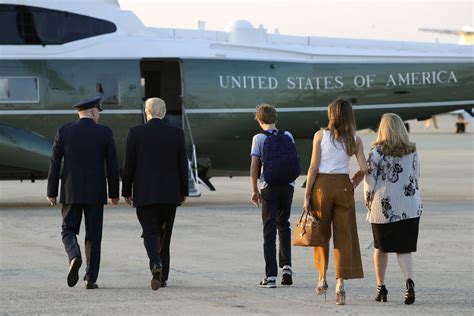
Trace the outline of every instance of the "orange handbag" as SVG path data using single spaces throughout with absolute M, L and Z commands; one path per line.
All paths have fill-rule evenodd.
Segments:
M 321 220 L 319 217 L 315 217 L 304 210 L 303 210 L 302 214 L 298 221 L 295 222 L 294 231 L 293 246 L 303 246 L 310 247 L 319 246 L 323 246 L 323 237 L 321 224 Z

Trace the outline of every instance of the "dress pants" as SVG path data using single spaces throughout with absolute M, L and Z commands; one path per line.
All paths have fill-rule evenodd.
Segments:
M 311 207 L 316 216 L 321 217 L 321 225 L 324 241 L 324 247 L 314 247 L 314 266 L 325 279 L 328 266 L 329 254 L 329 244 L 331 237 L 331 223 L 333 231 L 334 254 L 335 272 L 336 278 L 350 279 L 363 278 L 363 273 L 360 250 L 356 221 L 354 195 L 352 183 L 347 174 L 318 174 L 311 195 Z
M 86 265 L 86 273 L 84 279 L 92 283 L 96 282 L 98 276 L 100 263 L 103 220 L 103 205 L 63 204 L 62 209 L 62 215 L 63 219 L 62 228 L 62 240 L 69 258 L 69 262 L 75 257 L 81 257 L 81 251 L 76 236 L 79 234 L 83 211 L 84 212 L 85 222 L 85 241 Z
M 291 266 L 291 232 L 289 219 L 291 212 L 291 207 L 294 190 L 293 186 L 289 184 L 280 186 L 268 186 L 261 190 L 262 208 L 262 216 L 263 226 L 265 269 L 266 277 L 276 277 L 278 273 L 277 269 L 276 254 L 276 234 L 278 229 L 279 243 L 279 267 L 281 268 L 285 265 Z
M 162 266 L 162 281 L 167 281 L 168 279 L 170 264 L 170 244 L 172 232 L 176 211 L 176 205 L 159 204 L 150 205 L 137 207 L 137 216 L 142 228 L 142 236 L 149 259 L 150 271 L 155 264 Z

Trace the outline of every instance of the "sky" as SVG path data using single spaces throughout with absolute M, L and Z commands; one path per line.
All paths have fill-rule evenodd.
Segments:
M 394 40 L 427 42 L 458 43 L 457 36 L 421 32 L 417 28 L 424 27 L 459 30 L 466 25 L 474 26 L 474 0 L 445 0 L 439 1 L 417 0 L 367 0 L 363 1 L 355 0 L 297 0 L 291 1 L 285 0 L 119 0 L 122 9 L 132 10 L 147 26 L 174 28 L 196 29 L 199 20 L 205 21 L 207 30 L 223 30 L 233 21 L 240 19 L 247 19 L 257 28 L 261 23 L 269 33 L 274 33 L 277 28 L 280 34 L 295 35 Z

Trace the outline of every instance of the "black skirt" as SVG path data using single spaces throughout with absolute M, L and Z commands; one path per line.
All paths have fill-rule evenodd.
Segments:
M 416 252 L 420 217 L 384 224 L 372 224 L 372 229 L 374 241 L 374 247 L 383 252 L 407 253 Z

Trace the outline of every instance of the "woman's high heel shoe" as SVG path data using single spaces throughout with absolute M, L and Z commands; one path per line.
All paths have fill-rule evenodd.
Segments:
M 405 300 L 405 304 L 409 305 L 414 303 L 415 299 L 415 289 L 414 291 L 415 285 L 413 280 L 409 278 L 406 282 Z
M 336 305 L 345 305 L 345 290 L 338 290 L 336 293 L 336 299 L 335 301 Z
M 316 289 L 316 293 L 317 295 L 321 295 L 324 294 L 326 300 L 326 293 L 328 288 L 328 284 L 327 284 L 326 280 L 321 281 L 323 282 L 320 281 Z
M 386 302 L 387 302 L 387 297 L 388 291 L 385 286 L 386 285 L 381 285 L 377 286 L 377 293 L 375 299 L 375 301 L 381 302 L 379 301 Z

